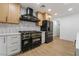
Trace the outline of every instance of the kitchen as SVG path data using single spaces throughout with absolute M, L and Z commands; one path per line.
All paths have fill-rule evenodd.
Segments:
M 10 4 L 6 3 L 2 3 L 1 5 L 0 3 L 0 56 L 8 56 L 15 55 L 19 53 L 19 54 L 26 51 L 33 49 L 40 46 L 41 45 L 45 43 L 47 44 L 53 41 L 53 22 L 51 20 L 51 14 L 47 13 L 48 12 L 38 10 L 38 11 L 35 12 L 33 8 L 29 7 L 25 8 L 22 6 L 24 6 L 23 4 L 15 3 L 8 3 Z M 45 5 L 41 5 L 40 7 L 43 8 L 45 8 Z
M 78 15 L 79 11 L 79 8 L 75 7 L 78 6 L 79 6 L 79 4 L 69 3 L 70 4 L 60 3 L 54 3 L 56 4 L 52 3 L 0 3 L 0 56 L 73 56 L 77 53 L 74 52 L 76 52 L 75 48 L 75 44 L 78 39 L 78 37 L 76 41 L 76 36 L 79 31 L 78 29 L 79 29 L 77 25 L 79 24 L 78 21 L 79 23 L 79 13 Z M 77 48 L 76 48 L 77 50 L 79 49 Z M 78 45 L 78 42 L 77 43 Z

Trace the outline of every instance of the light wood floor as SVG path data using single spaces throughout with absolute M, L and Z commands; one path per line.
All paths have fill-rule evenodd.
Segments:
M 57 37 L 55 37 L 53 41 L 47 44 L 43 44 L 40 46 L 26 52 L 20 54 L 17 56 L 74 56 L 75 54 L 75 46 L 73 42 L 61 40 Z

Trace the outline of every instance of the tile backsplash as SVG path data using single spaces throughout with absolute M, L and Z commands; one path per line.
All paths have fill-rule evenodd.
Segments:
M 39 26 L 35 26 L 37 25 L 33 22 L 22 21 L 18 24 L 10 24 L 0 23 L 0 33 L 14 33 L 15 31 L 15 33 L 19 31 L 29 31 L 33 30 L 40 31 L 40 27 Z

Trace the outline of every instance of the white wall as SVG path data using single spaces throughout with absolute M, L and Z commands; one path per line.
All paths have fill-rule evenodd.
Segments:
M 26 14 L 26 9 L 25 8 L 21 8 L 21 15 Z
M 78 31 L 79 33 L 79 14 L 75 14 L 77 15 L 73 15 L 66 17 L 60 18 L 60 39 L 62 39 L 72 41 L 76 40 L 76 36 Z
M 59 35 L 60 29 L 59 28 L 60 26 L 58 20 L 53 20 L 53 36 L 59 36 L 60 34 Z
M 12 32 L 25 31 L 32 31 L 30 30 L 40 31 L 40 27 L 38 26 L 36 26 L 36 24 L 32 22 L 26 22 L 28 21 L 24 22 L 26 21 L 22 21 L 18 24 L 4 24 L 0 23 L 0 33 L 8 33 Z

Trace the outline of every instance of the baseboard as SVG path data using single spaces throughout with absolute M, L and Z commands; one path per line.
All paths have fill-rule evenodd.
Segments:
M 73 40 L 63 39 L 59 38 L 62 40 L 73 42 L 75 42 L 74 38 Z

